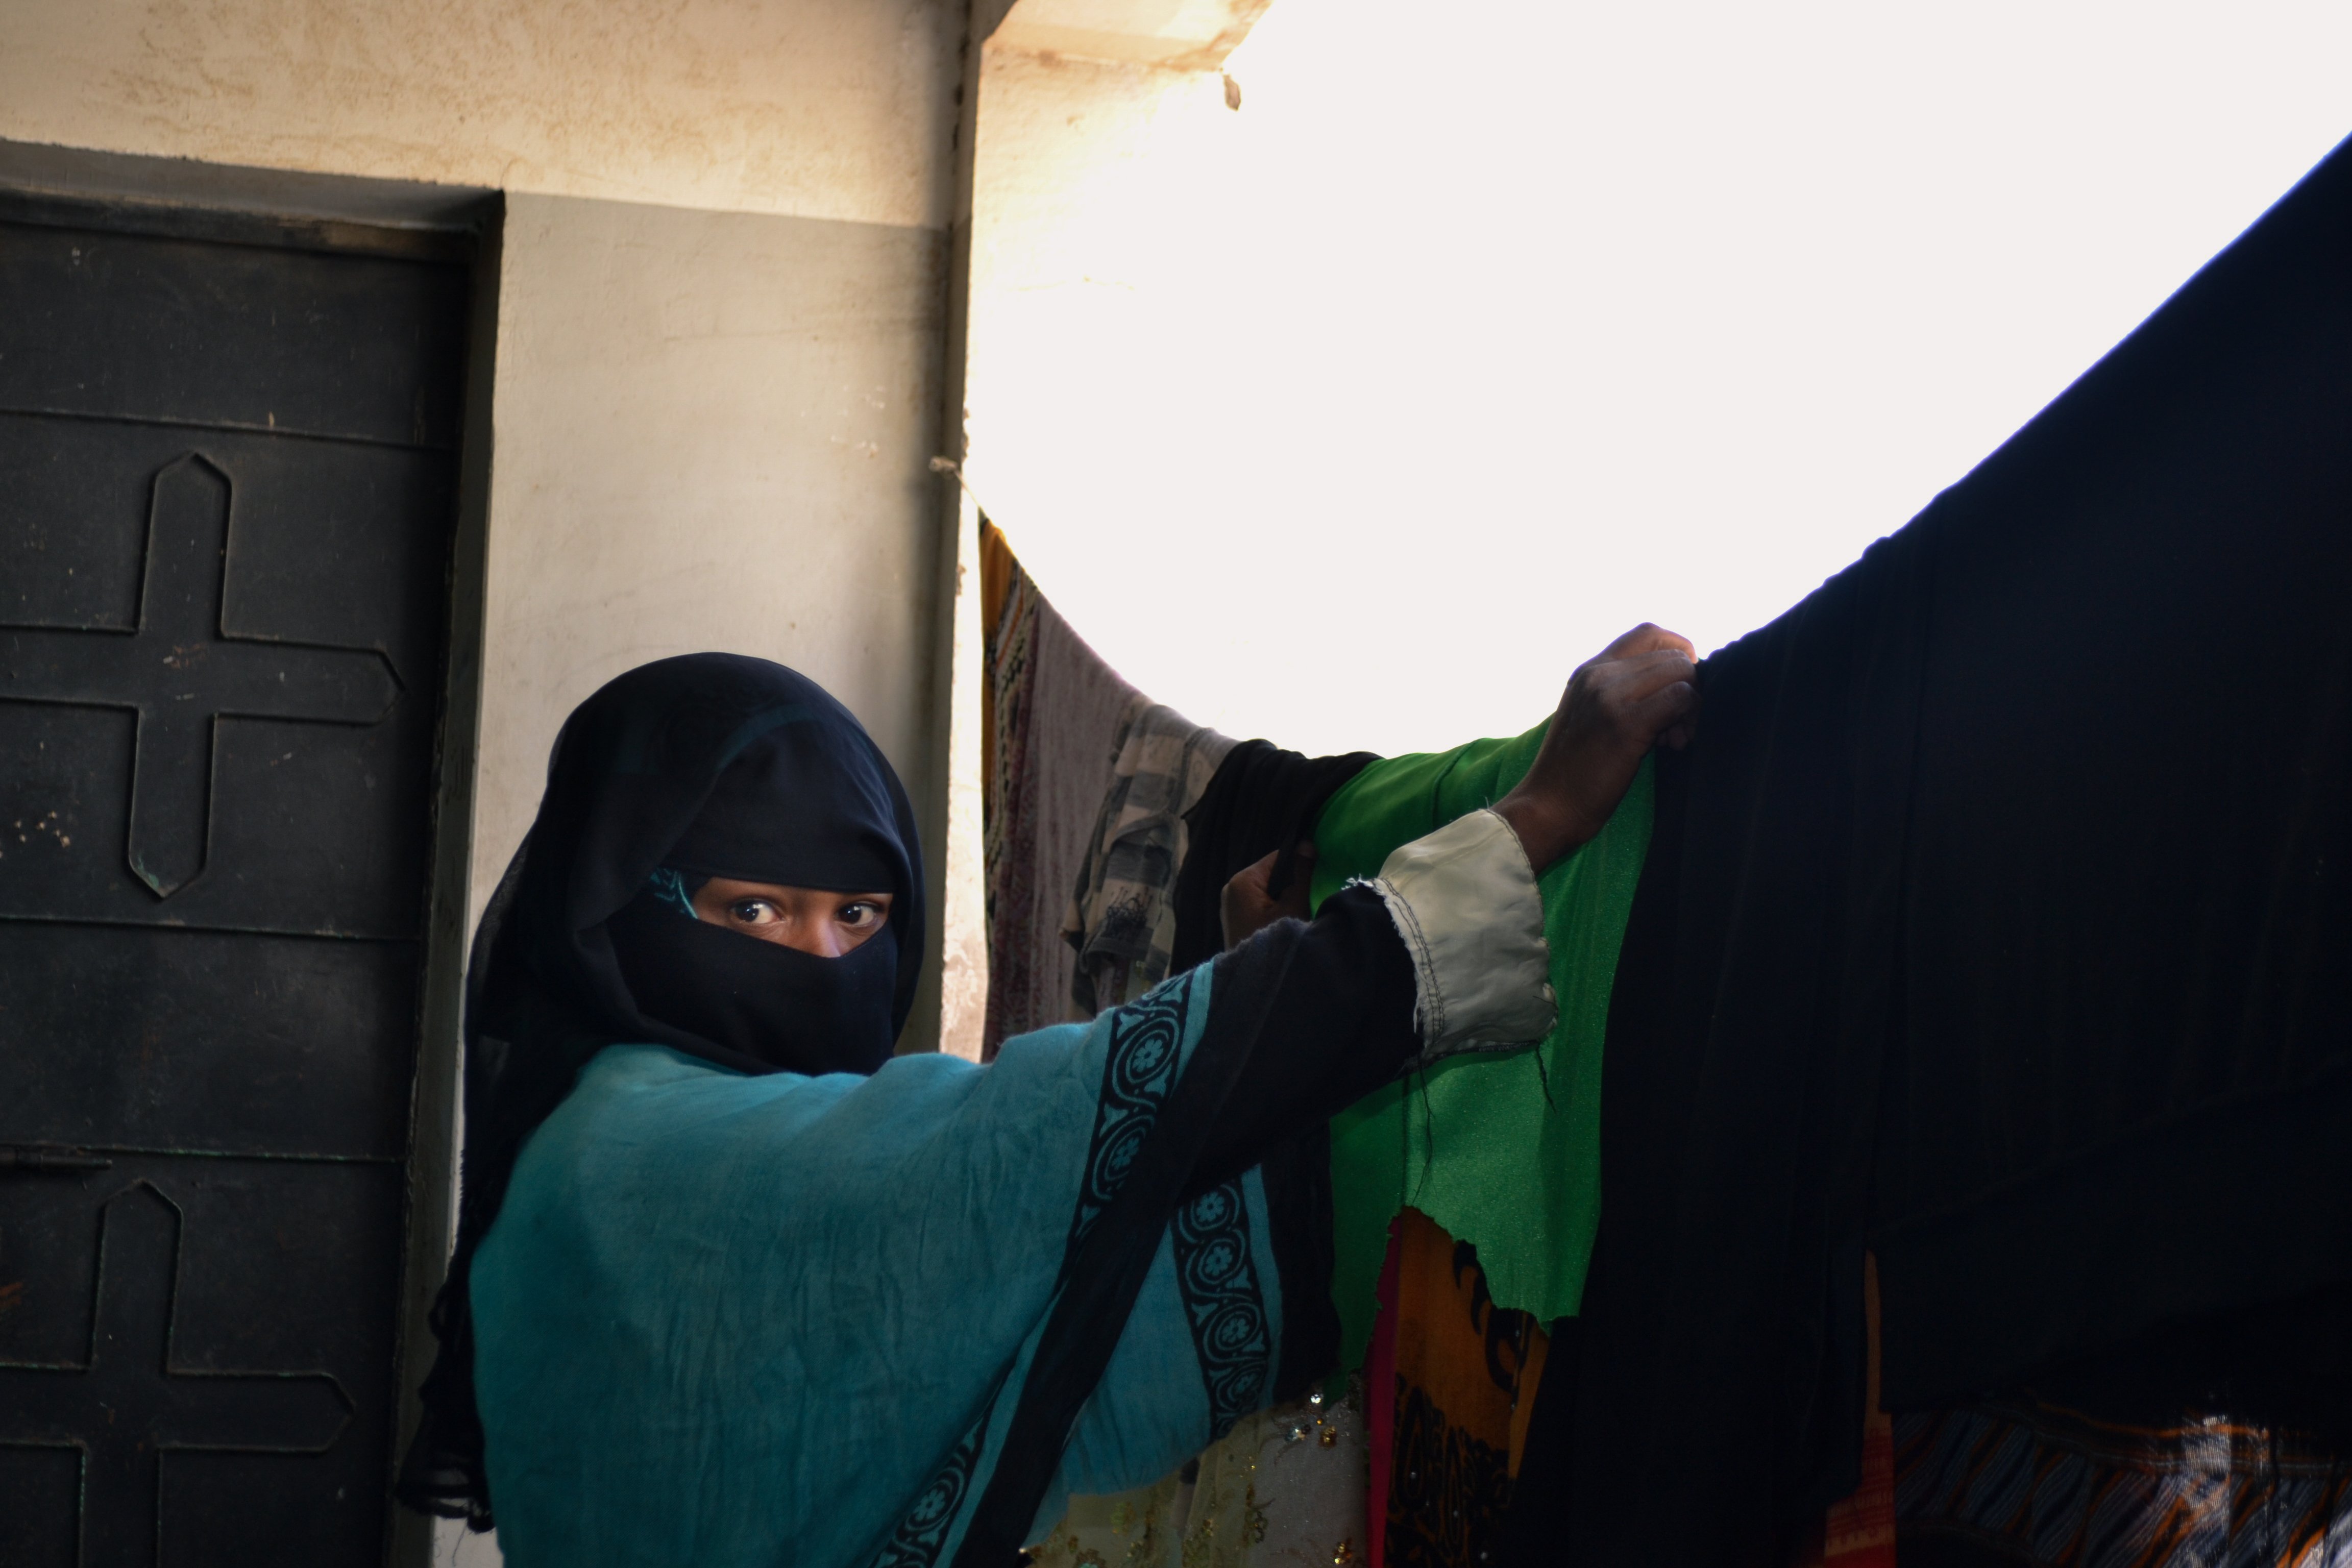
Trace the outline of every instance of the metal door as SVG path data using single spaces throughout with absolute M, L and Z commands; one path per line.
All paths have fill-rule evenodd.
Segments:
M 0 1561 L 13 1567 L 370 1563 L 382 1559 L 436 732 L 444 658 L 468 266 L 450 237 L 88 206 L 0 197 Z

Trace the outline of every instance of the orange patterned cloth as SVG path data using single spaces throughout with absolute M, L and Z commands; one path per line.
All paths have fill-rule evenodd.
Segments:
M 1894 1444 L 1891 1418 L 1874 1408 L 1866 1420 L 1862 1452 L 1862 1481 L 1856 1491 L 1830 1509 L 1824 1520 L 1822 1546 L 1805 1568 L 1895 1568 L 1896 1559 Z
M 1392 1232 L 1393 1300 L 1383 1300 L 1383 1312 L 1392 1325 L 1393 1402 L 1387 1413 L 1387 1502 L 1376 1568 L 1482 1568 L 1509 1501 L 1546 1354 L 1548 1338 L 1528 1313 L 1495 1307 L 1475 1250 L 1416 1210 L 1405 1208 Z M 1381 1433 L 1375 1432 L 1373 1462 L 1381 1462 Z

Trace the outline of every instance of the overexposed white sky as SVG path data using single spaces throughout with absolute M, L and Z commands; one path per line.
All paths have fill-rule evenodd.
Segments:
M 1914 513 L 2029 418 L 2352 131 L 2352 5 L 2263 0 L 1601 5 L 1586 0 L 1277 0 L 1229 67 L 1245 94 L 1239 114 L 1170 114 L 1126 242 L 1029 304 L 1016 417 L 975 409 L 975 481 L 1048 595 L 1129 680 L 1206 723 L 1307 751 L 1430 749 L 1527 727 L 1549 710 L 1570 668 L 1623 627 L 1650 617 L 1712 648 L 1767 621 Z

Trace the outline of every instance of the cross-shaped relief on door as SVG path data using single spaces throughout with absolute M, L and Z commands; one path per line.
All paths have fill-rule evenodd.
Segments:
M 216 726 L 221 719 L 242 717 L 366 725 L 381 721 L 401 691 L 393 666 L 380 650 L 303 645 L 227 632 L 223 620 L 230 552 L 233 482 L 220 464 L 193 450 L 161 468 L 153 481 L 136 629 L 0 626 L 0 699 L 132 710 L 138 716 L 126 844 L 129 869 L 160 899 L 170 897 L 202 873 L 208 856 Z
M 152 1184 L 141 1180 L 109 1199 L 100 1211 L 100 1253 L 87 1354 L 79 1364 L 0 1363 L 0 1446 L 63 1448 L 78 1452 L 81 1466 L 79 1561 L 87 1568 L 155 1568 L 158 1558 L 163 1457 L 174 1450 L 297 1455 L 324 1453 L 351 1421 L 352 1403 L 335 1378 L 322 1371 L 209 1371 L 174 1365 L 173 1345 L 184 1228 L 181 1210 Z

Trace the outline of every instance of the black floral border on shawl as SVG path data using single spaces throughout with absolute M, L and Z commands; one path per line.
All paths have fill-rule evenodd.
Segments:
M 1072 1267 L 1097 1223 L 1116 1199 L 1179 1076 L 1184 1022 L 1191 998 L 1192 976 L 1188 973 L 1178 982 L 1156 991 L 1114 1015 L 1097 1114 L 1077 1203 L 1074 1210 L 1056 1288 L 1067 1283 Z
M 956 1568 L 1011 1568 L 1059 1465 L 1070 1433 L 1113 1353 L 1158 1250 L 1238 1078 L 1257 1047 L 1266 1016 L 1289 971 L 1305 926 L 1292 924 L 1271 929 L 1215 964 L 1216 984 L 1207 1026 L 1145 1136 L 1116 1165 L 1117 1188 L 1104 1205 L 1075 1222 L 1058 1292 L 1024 1381 L 998 1458 L 953 1559 Z M 1135 1005 L 1139 1010 L 1167 1008 L 1180 1026 L 1192 1001 L 1197 969 L 1165 984 Z M 1122 1118 L 1097 1119 L 1097 1134 L 1129 1125 Z M 1139 1024 L 1119 1038 L 1150 1039 Z M 1106 1100 L 1116 1068 L 1106 1062 Z M 1108 1146 L 1099 1168 L 1112 1173 Z
M 1127 1260 L 1104 1254 L 1131 1252 L 1130 1237 L 1138 1209 L 1139 1174 L 1148 1189 L 1167 1162 L 1153 1136 L 1178 1087 L 1194 1080 L 1180 1074 L 1184 1025 L 1191 1007 L 1195 975 L 1189 972 L 1113 1015 L 1096 1118 L 1055 1289 L 1055 1303 L 1024 1382 L 1001 1455 L 955 1562 L 993 1563 L 1012 1560 L 1058 1462 L 1070 1425 L 1109 1357 L 1142 1279 L 1098 1272 L 1097 1263 L 1114 1268 Z M 877 1568 L 933 1568 L 966 1500 L 1003 1391 L 1001 1384 L 876 1560 Z M 1076 1399 L 1061 1411 L 1055 1398 L 1082 1378 Z M 1147 1268 L 1166 1213 L 1163 1206 L 1142 1259 Z M 1001 1539 L 1004 1520 L 1017 1511 L 1009 1540 Z M 1014 1500 L 1016 1486 L 1028 1493 L 1025 1510 Z M 1039 1442 L 1039 1427 L 1051 1432 L 1051 1441 Z M 1127 1284 L 1121 1300 L 1104 1300 Z M 1195 1063 L 1209 1047 L 1205 1035 Z
M 1171 1228 L 1177 1276 L 1203 1380 L 1211 1416 L 1213 1439 L 1223 1437 L 1243 1415 L 1261 1407 L 1275 1350 L 1265 1299 L 1253 1258 L 1251 1228 L 1242 1179 L 1235 1178 L 1211 1188 L 1179 1206 Z
M 891 1540 L 877 1558 L 877 1568 L 927 1568 L 935 1562 L 954 1521 L 960 1513 L 982 1451 L 999 1386 L 991 1395 L 982 1413 L 892 1535 Z

